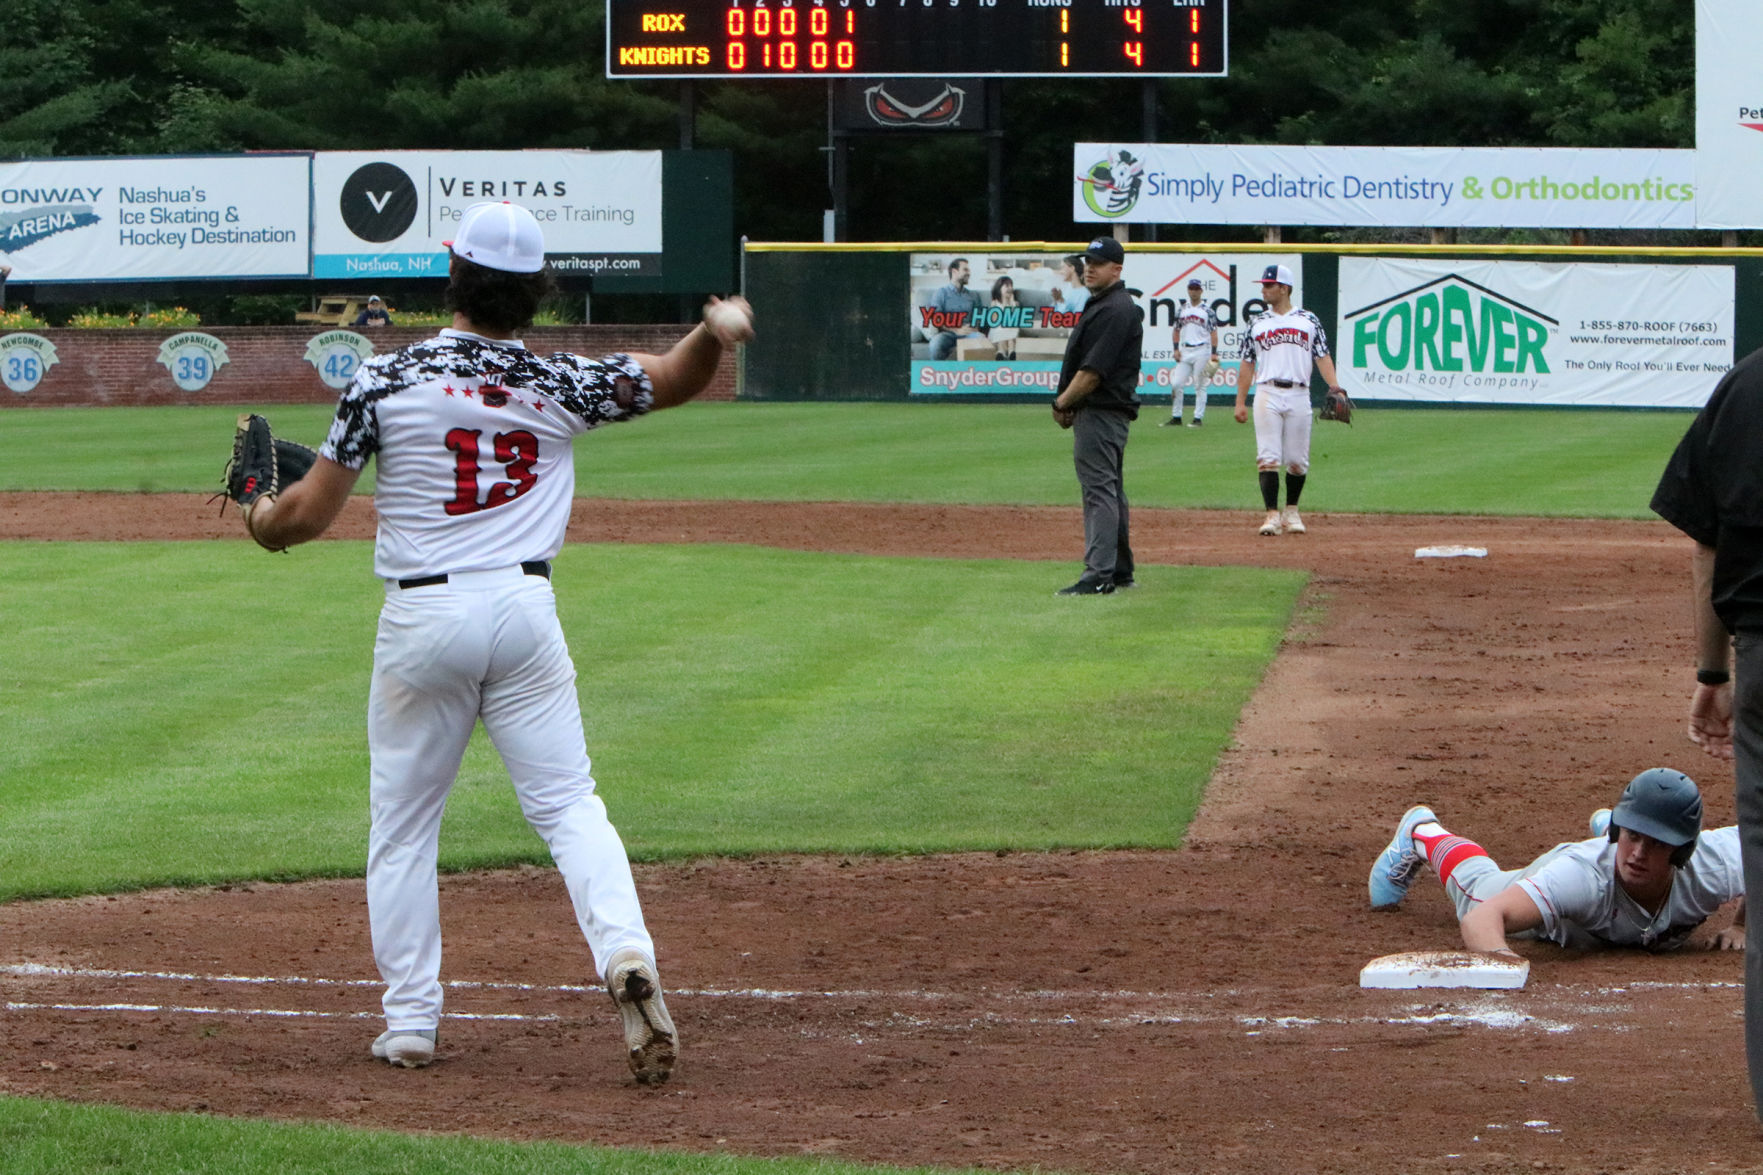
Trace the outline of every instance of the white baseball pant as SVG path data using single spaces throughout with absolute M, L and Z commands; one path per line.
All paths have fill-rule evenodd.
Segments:
M 1263 382 L 1255 384 L 1253 415 L 1257 446 L 1257 466 L 1262 469 L 1283 469 L 1303 475 L 1308 472 L 1313 418 L 1307 383 L 1288 389 Z
M 1180 406 L 1187 387 L 1192 386 L 1194 390 L 1194 419 L 1202 419 L 1205 412 L 1207 395 L 1206 370 L 1212 355 L 1211 346 L 1180 347 L 1178 360 L 1172 371 L 1171 380 L 1176 408 L 1172 415 L 1180 415 Z
M 550 580 L 514 568 L 452 574 L 444 585 L 405 589 L 389 584 L 376 640 L 368 719 L 371 772 L 367 897 L 375 960 L 387 987 L 383 1002 L 388 1029 L 434 1029 L 442 1016 L 441 937 L 436 859 L 442 812 L 471 733 L 479 717 L 510 774 L 523 814 L 552 852 L 600 975 L 612 954 L 631 946 L 654 958 L 625 849 L 594 790 L 576 690 L 576 675 L 555 610 Z

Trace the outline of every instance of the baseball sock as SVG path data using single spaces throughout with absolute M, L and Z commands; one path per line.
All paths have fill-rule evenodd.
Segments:
M 1479 844 L 1451 834 L 1435 821 L 1417 826 L 1412 834 L 1413 839 L 1443 883 L 1448 883 L 1452 872 L 1466 860 L 1489 855 Z
M 1296 507 L 1307 478 L 1306 474 L 1298 474 L 1287 472 L 1286 477 L 1286 499 L 1288 507 Z
M 1265 470 L 1259 472 L 1259 482 L 1266 509 L 1272 511 L 1278 509 L 1278 498 L 1279 476 L 1277 471 Z

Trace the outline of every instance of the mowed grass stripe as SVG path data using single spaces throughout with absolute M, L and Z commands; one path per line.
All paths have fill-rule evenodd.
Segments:
M 903 403 L 815 404 L 695 403 L 639 421 L 598 430 L 577 444 L 578 495 L 616 498 L 1073 505 L 1078 501 L 1068 434 L 1056 429 L 1043 405 Z M 1367 408 L 1347 427 L 1318 421 L 1314 430 L 1312 478 L 1303 500 L 1312 511 L 1648 518 L 1646 506 L 1664 463 L 1692 418 L 1683 412 Z M 0 412 L 0 490 L 210 491 L 217 485 L 239 407 L 20 409 Z M 1128 495 L 1138 507 L 1257 509 L 1253 429 L 1232 421 L 1229 403 L 1213 402 L 1202 429 L 1159 429 L 1168 406 L 1149 404 L 1135 426 L 1127 452 Z M 325 437 L 332 409 L 324 404 L 261 408 L 281 435 L 316 445 Z M 364 492 L 374 484 L 371 463 L 360 484 Z
M 744 547 L 566 547 L 555 574 L 600 789 L 636 858 L 772 852 L 911 852 L 1178 844 L 1239 712 L 1277 648 L 1304 577 L 1296 572 L 1218 568 L 1145 568 L 1139 591 L 1088 601 L 1053 597 L 1067 564 L 837 556 Z M 0 898 L 245 879 L 359 875 L 365 856 L 367 757 L 363 717 L 380 589 L 365 542 L 321 543 L 271 558 L 244 541 L 192 543 L 8 543 L 0 560 L 0 592 L 21 603 L 1 671 L 0 727 L 19 733 L 0 747 Z M 480 731 L 469 750 L 443 826 L 443 867 L 460 869 L 548 859 L 521 817 L 504 772 Z

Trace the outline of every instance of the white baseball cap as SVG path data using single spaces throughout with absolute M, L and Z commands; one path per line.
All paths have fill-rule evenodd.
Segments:
M 487 268 L 514 273 L 536 273 L 544 268 L 545 248 L 542 230 L 532 212 L 522 206 L 504 201 L 470 206 L 462 216 L 459 230 L 453 240 L 443 242 L 455 255 Z

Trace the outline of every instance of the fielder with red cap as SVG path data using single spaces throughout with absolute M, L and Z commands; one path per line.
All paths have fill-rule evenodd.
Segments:
M 594 790 L 572 663 L 556 613 L 550 563 L 563 544 L 574 491 L 573 441 L 589 430 L 685 402 L 708 386 L 724 349 L 752 338 L 751 312 L 744 299 L 709 300 L 701 323 L 665 354 L 535 355 L 518 338 L 552 287 L 540 225 L 527 209 L 507 202 L 469 207 L 452 242 L 447 299 L 454 325 L 435 337 L 366 361 L 340 400 L 331 430 L 310 473 L 249 511 L 246 525 L 258 543 L 275 550 L 316 538 L 336 519 L 368 459 L 377 460 L 375 573 L 385 585 L 369 696 L 370 806 L 367 895 L 374 956 L 383 979 L 386 1029 L 372 1044 L 372 1056 L 402 1067 L 421 1067 L 433 1060 L 442 1012 L 441 943 L 436 867 L 442 811 L 472 730 L 479 719 L 507 767 L 523 812 L 553 853 L 599 976 L 622 1014 L 630 1069 L 642 1084 L 666 1081 L 678 1048 L 624 846 Z

